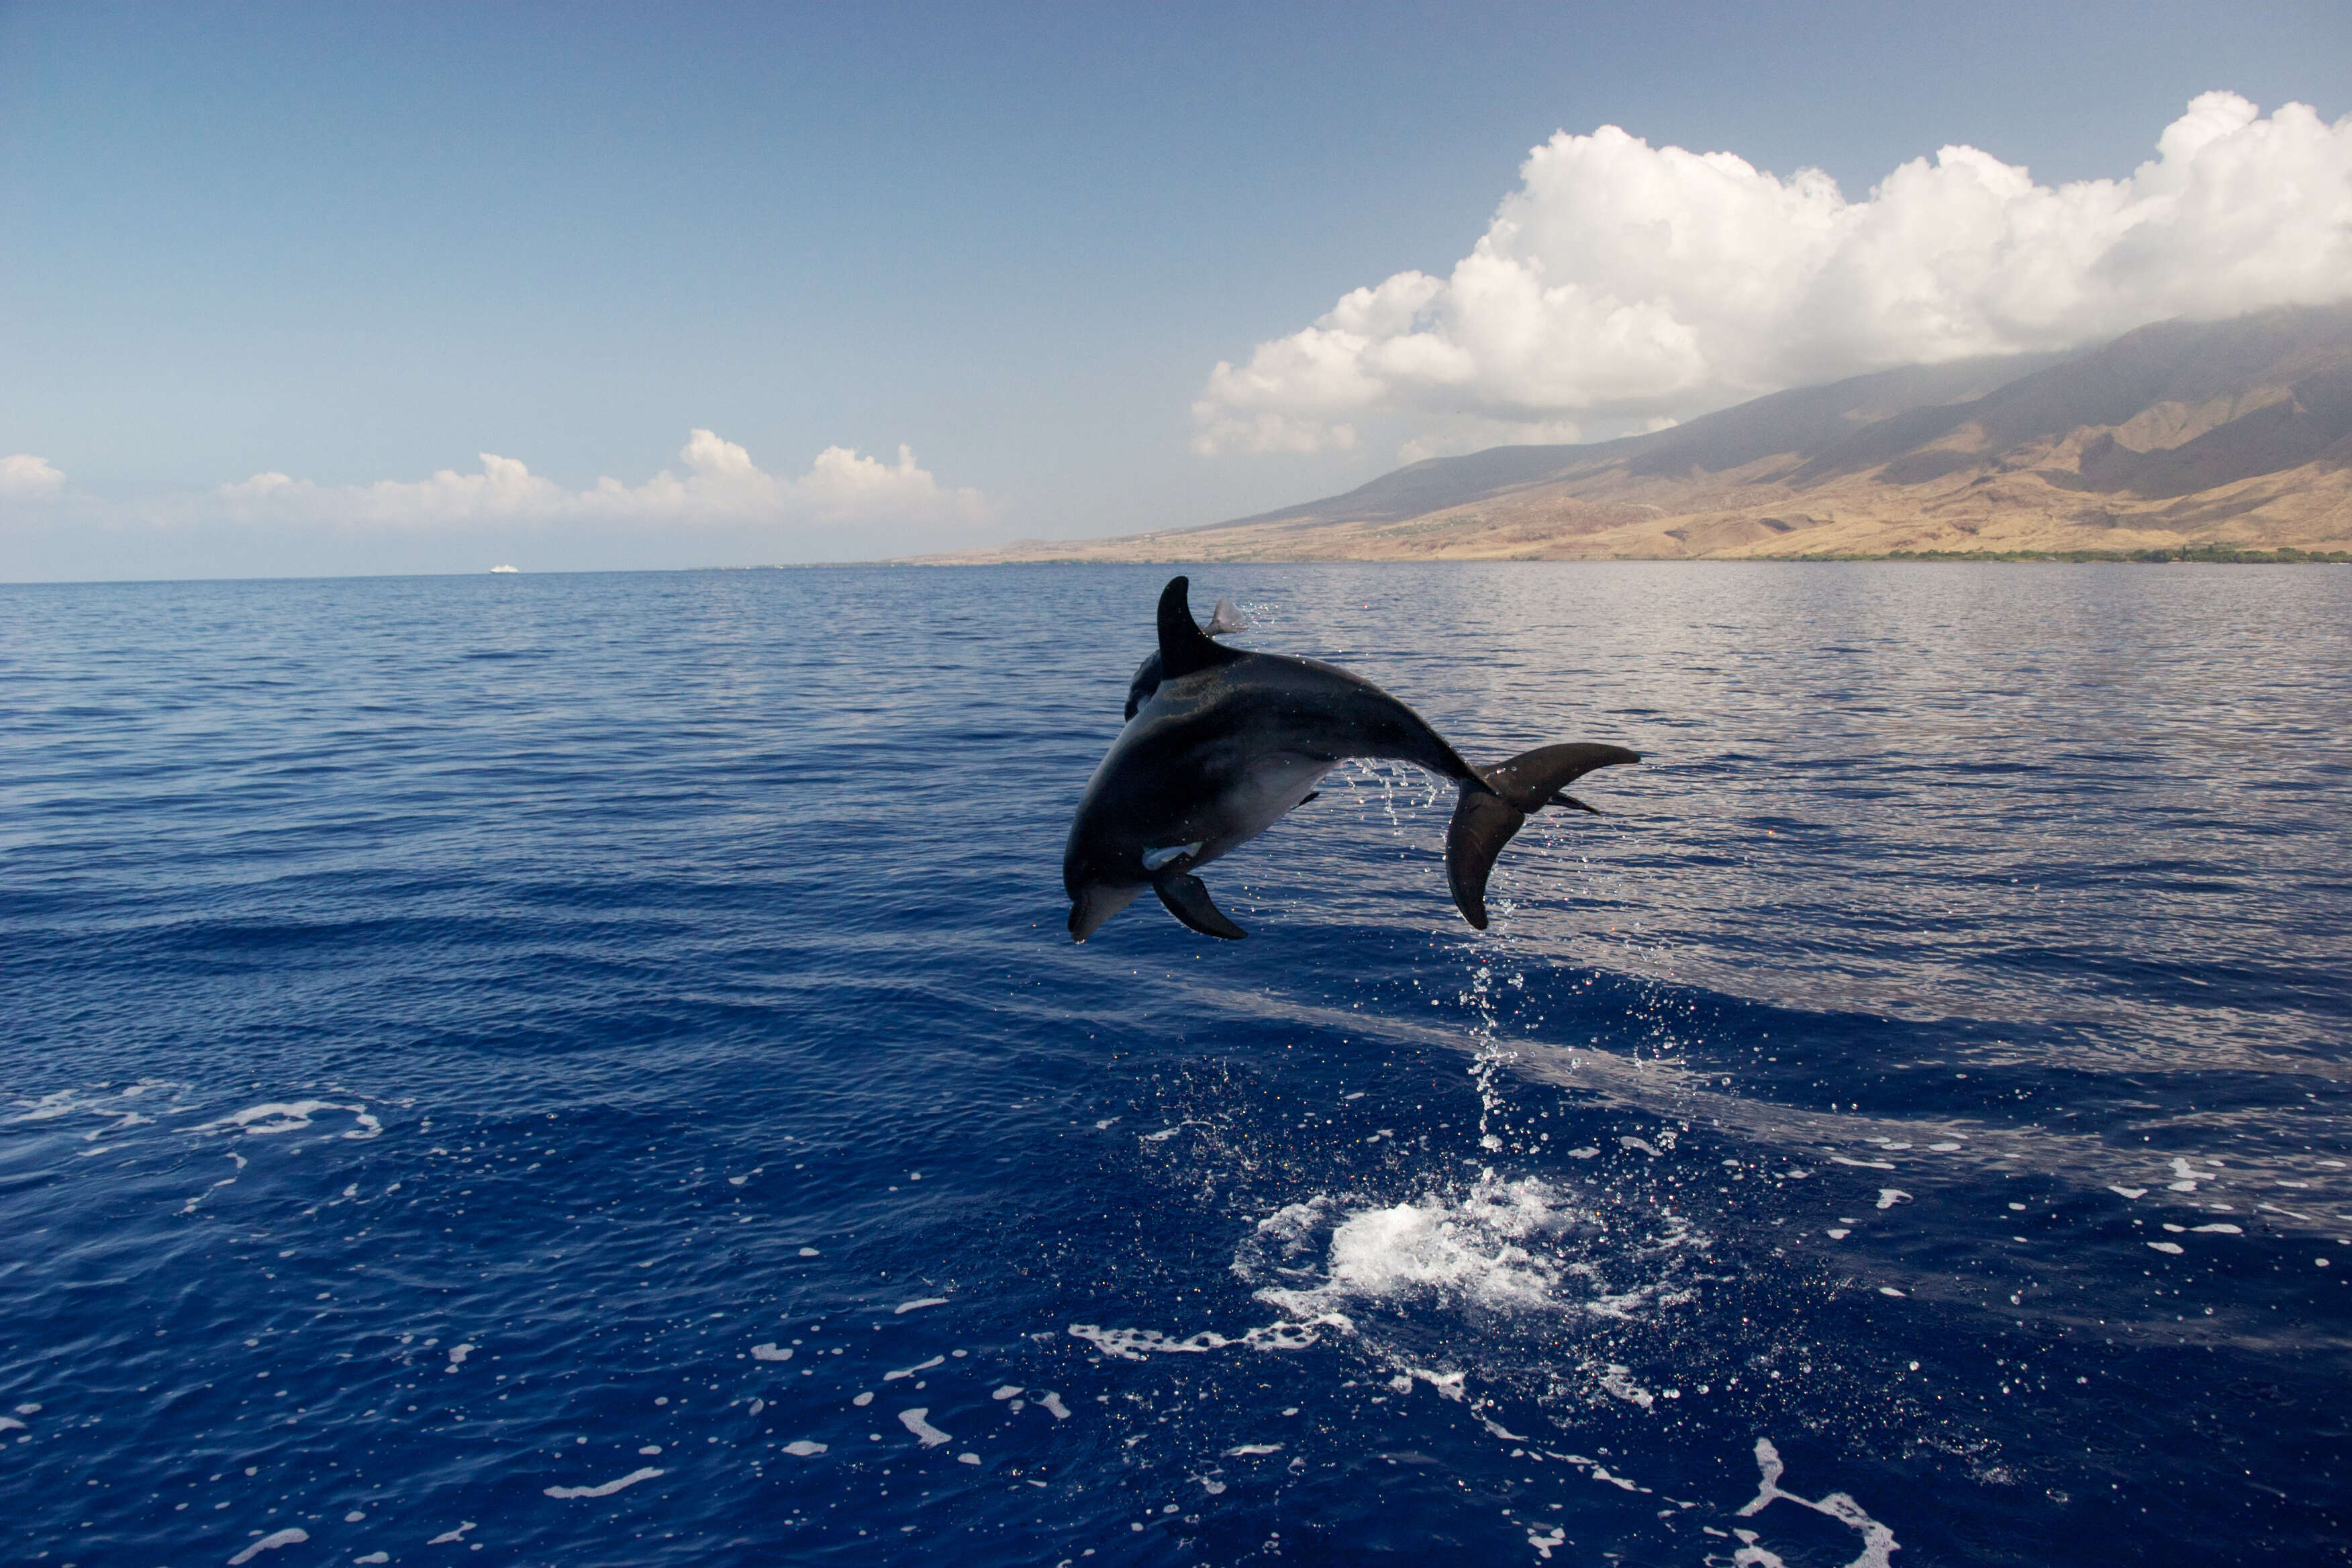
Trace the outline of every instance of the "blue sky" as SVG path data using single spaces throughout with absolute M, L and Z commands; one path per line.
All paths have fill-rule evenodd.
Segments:
M 1546 240 L 1510 262 L 1520 282 L 1570 279 L 1581 222 L 1617 235 L 1665 182 L 1751 270 L 1827 278 L 1885 251 L 1805 249 L 1809 223 L 1863 224 L 1809 195 L 1654 160 L 1666 147 L 1735 153 L 1760 178 L 1823 170 L 1848 203 L 1949 142 L 2030 169 L 2034 186 L 2131 176 L 2198 95 L 2227 90 L 2262 117 L 2298 101 L 2317 111 L 2291 136 L 2222 106 L 2210 136 L 2253 149 L 2233 191 L 2336 177 L 2334 123 L 2352 111 L 2352 6 L 2074 6 L 209 5 L 0 5 L 0 321 L 5 321 L 0 578 L 480 569 L 494 556 L 533 569 L 845 558 L 1023 535 L 1086 536 L 1216 521 L 1341 489 L 1425 452 L 1612 433 L 1892 357 L 2030 347 L 2174 309 L 2209 313 L 2326 288 L 2305 278 L 2199 281 L 2215 234 L 2179 242 L 2166 274 L 2077 300 L 1988 303 L 1937 338 L 1820 319 L 1820 295 L 1742 304 L 1702 268 L 1643 315 L 1623 278 L 1654 263 L 1621 247 L 1519 343 L 1456 271 L 1515 193 Z M 1586 345 L 1631 321 L 1642 344 L 1622 363 Z M 2333 240 L 2269 228 L 2244 247 L 2276 254 Z M 1356 315 L 1332 314 L 1349 291 L 1401 279 Z M 1922 185 L 1926 228 L 1958 197 Z M 1580 140 L 1614 124 L 1647 148 Z

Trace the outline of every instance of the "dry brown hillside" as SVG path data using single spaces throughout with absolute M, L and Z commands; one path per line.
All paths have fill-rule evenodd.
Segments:
M 1905 369 L 1767 396 L 1656 434 L 1585 446 L 1511 447 L 1411 465 L 1342 496 L 1205 528 L 1082 542 L 1036 541 L 929 559 L 936 562 L 1721 558 L 1958 552 L 2132 552 L 2217 544 L 2249 549 L 2352 550 L 2352 307 L 2274 310 L 2231 321 L 2151 325 L 2090 352 Z

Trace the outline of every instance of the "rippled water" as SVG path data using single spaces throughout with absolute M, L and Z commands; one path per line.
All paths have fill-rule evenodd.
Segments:
M 2346 1554 L 2352 1130 L 2345 1046 L 2352 995 L 2352 574 L 2338 569 L 1687 565 L 1197 568 L 1196 602 L 1230 593 L 1256 622 L 1237 642 L 1345 661 L 1412 702 L 1475 761 L 1566 738 L 1629 743 L 1650 760 L 1586 781 L 1605 818 L 1541 816 L 1501 860 L 1491 932 L 1471 933 L 1444 897 L 1441 792 L 1411 771 L 1360 767 L 1206 879 L 1252 940 L 1217 944 L 1139 904 L 1082 948 L 1066 941 L 1058 850 L 1079 786 L 1111 738 L 1162 574 L 1142 569 L 822 572 L 0 588 L 0 1555 L 51 1564 L 1420 1562 L 1772 1564 L 2338 1561 Z

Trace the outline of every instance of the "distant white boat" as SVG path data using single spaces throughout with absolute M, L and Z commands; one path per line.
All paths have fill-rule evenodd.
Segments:
M 500 564 L 494 566 L 490 569 L 493 574 L 516 574 L 519 570 L 516 566 L 509 564 Z

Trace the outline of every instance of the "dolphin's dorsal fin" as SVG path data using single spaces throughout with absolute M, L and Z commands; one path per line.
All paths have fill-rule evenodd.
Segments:
M 1189 609 L 1189 578 L 1180 575 L 1170 580 L 1159 602 L 1157 622 L 1162 679 L 1176 679 L 1242 657 L 1241 651 L 1218 644 L 1202 631 Z

